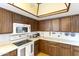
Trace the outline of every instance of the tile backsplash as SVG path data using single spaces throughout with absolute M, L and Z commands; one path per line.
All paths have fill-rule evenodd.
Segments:
M 39 32 L 40 34 L 40 36 L 47 37 L 57 38 L 62 39 L 75 41 L 79 41 L 79 33 L 71 32 Z
M 0 34 L 0 42 L 8 41 L 17 40 L 23 38 L 25 38 L 25 36 L 27 40 L 29 37 L 30 36 L 38 32 L 30 32 L 32 33 L 28 33 L 18 34 Z
M 68 40 L 79 41 L 79 33 L 66 32 L 30 32 L 32 33 L 20 34 L 0 34 L 0 42 L 8 41 L 20 39 L 26 37 L 28 39 L 30 35 L 32 35 L 36 33 L 40 33 L 40 36 L 45 37 L 49 37 L 62 39 Z
M 9 41 L 10 35 L 11 34 L 0 34 L 0 42 L 5 41 Z

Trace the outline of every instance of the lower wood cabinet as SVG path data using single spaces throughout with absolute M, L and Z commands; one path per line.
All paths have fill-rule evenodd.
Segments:
M 17 56 L 17 50 L 14 50 L 10 52 L 3 55 L 4 56 Z
M 41 53 L 42 52 L 43 52 L 51 56 L 55 56 L 58 55 L 58 48 L 55 44 L 54 42 L 50 42 L 45 40 L 40 40 L 40 48 L 39 48 Z
M 72 54 L 71 45 L 59 43 L 58 45 L 59 49 L 59 56 L 71 56 Z
M 40 40 L 34 42 L 34 55 L 36 56 L 39 52 L 40 51 L 39 48 L 39 41 Z
M 42 52 L 47 54 L 51 56 L 79 56 L 79 46 L 75 46 L 67 44 L 61 43 L 50 41 L 39 39 L 41 40 L 35 41 L 35 50 L 34 51 L 36 56 L 39 52 Z
M 58 47 L 54 45 L 48 45 L 48 54 L 51 56 L 58 56 L 59 50 L 58 52 Z
M 79 46 L 72 46 L 72 48 L 73 54 L 72 52 L 73 56 L 79 56 Z

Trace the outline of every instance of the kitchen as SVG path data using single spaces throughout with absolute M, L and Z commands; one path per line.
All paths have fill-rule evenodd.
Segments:
M 78 39 L 79 35 L 79 8 L 76 6 L 79 6 L 79 4 L 77 3 L 0 3 L 0 56 L 79 56 L 79 37 Z

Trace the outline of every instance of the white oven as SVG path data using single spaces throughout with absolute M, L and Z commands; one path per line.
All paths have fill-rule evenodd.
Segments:
M 31 30 L 31 26 L 27 24 L 14 23 L 13 24 L 13 33 L 24 33 L 32 31 Z
M 34 56 L 34 43 L 32 43 L 24 46 L 20 46 L 17 51 L 18 51 L 17 55 L 20 56 Z

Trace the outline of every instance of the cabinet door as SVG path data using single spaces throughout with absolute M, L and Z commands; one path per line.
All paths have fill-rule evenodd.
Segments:
M 50 23 L 52 23 L 48 20 L 43 20 L 45 21 L 40 21 L 39 24 L 39 30 L 42 31 L 50 31 Z
M 58 52 L 58 47 L 56 45 L 53 45 L 56 44 L 54 41 L 54 44 L 53 44 L 53 41 L 52 43 L 49 41 L 41 40 L 40 43 L 40 51 L 47 54 L 51 56 L 57 56 L 59 51 Z
M 34 42 L 34 55 L 36 56 L 39 52 L 39 41 L 40 40 Z
M 71 16 L 71 32 L 79 32 L 79 16 L 78 15 L 76 16 Z
M 60 51 L 60 54 L 58 55 L 63 56 L 71 56 L 71 49 L 59 47 Z
M 48 46 L 47 41 L 43 40 L 40 40 L 40 43 L 39 48 L 40 46 L 39 50 L 44 53 L 48 54 Z
M 52 26 L 51 24 L 52 30 L 53 31 L 55 32 L 56 30 L 56 32 L 59 31 L 60 19 L 56 19 L 52 20 Z
M 0 33 L 12 33 L 13 29 L 12 17 L 12 13 L 4 9 L 0 8 Z
M 73 56 L 79 56 L 79 51 L 74 50 L 74 52 Z
M 72 51 L 73 51 L 72 55 L 75 56 L 79 56 L 79 46 L 72 46 Z
M 59 55 L 62 56 L 71 56 L 72 53 L 71 50 L 72 52 L 71 47 L 70 45 L 66 44 L 59 43 L 58 45 L 59 49 L 59 53 L 60 51 Z
M 14 13 L 13 14 L 13 19 L 18 20 L 22 19 L 22 15 L 21 15 Z
M 48 48 L 48 54 L 51 56 L 58 56 L 59 50 L 58 52 L 58 47 L 52 44 L 51 46 L 49 43 Z
M 63 33 L 64 32 L 70 32 L 70 17 L 64 17 L 66 18 L 61 18 L 61 22 L 60 25 L 61 23 L 60 28 Z
M 24 21 L 22 17 L 24 17 L 18 14 L 14 13 L 13 14 L 13 22 L 16 23 L 24 23 Z
M 34 20 L 31 22 L 31 30 L 33 31 L 37 31 L 38 29 L 38 21 Z

